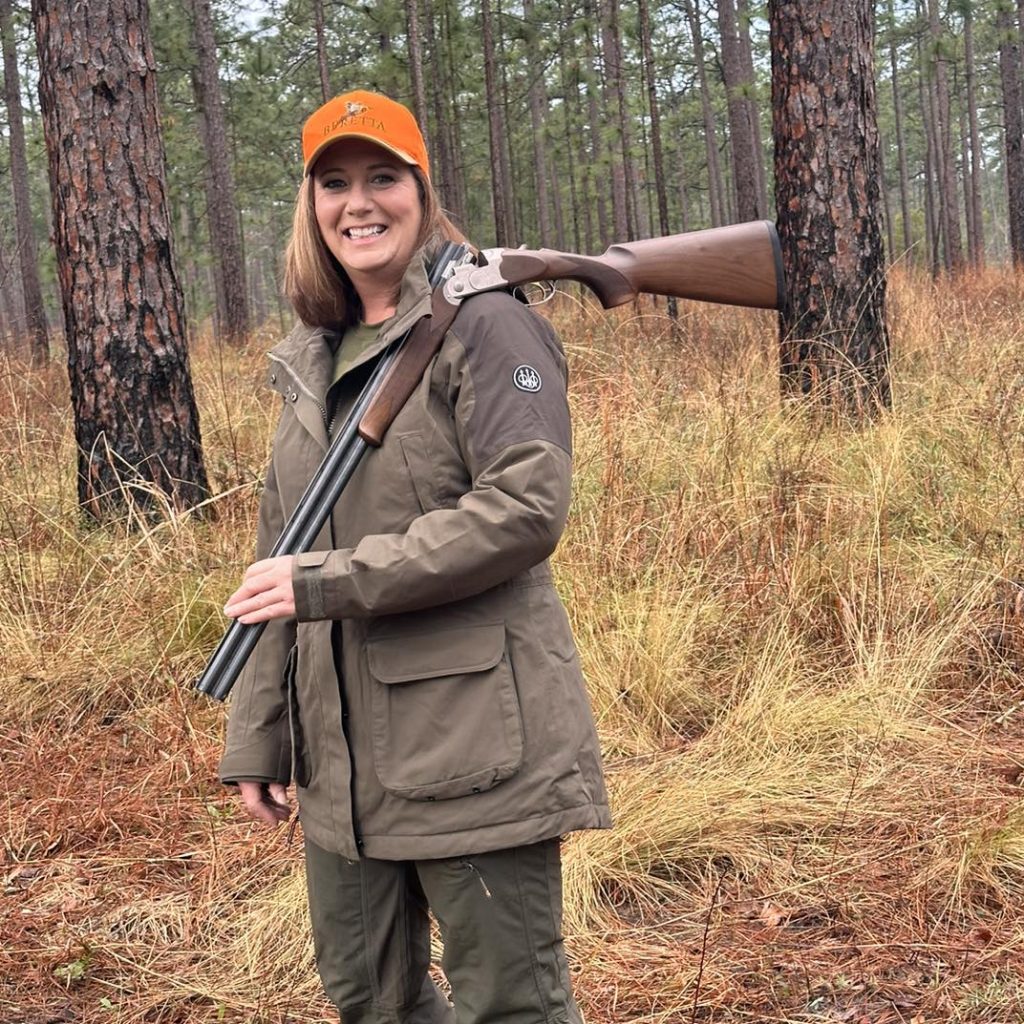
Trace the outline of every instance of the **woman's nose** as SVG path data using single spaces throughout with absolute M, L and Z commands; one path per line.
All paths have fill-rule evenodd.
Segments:
M 371 201 L 369 189 L 363 184 L 352 183 L 348 190 L 348 206 L 350 211 L 367 209 L 371 205 Z

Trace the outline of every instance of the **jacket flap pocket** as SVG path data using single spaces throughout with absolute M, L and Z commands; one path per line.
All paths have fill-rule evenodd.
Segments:
M 502 658 L 505 647 L 505 628 L 502 622 L 410 635 L 381 636 L 370 640 L 367 646 L 369 665 L 373 676 L 382 683 L 400 683 L 484 671 L 495 667 Z

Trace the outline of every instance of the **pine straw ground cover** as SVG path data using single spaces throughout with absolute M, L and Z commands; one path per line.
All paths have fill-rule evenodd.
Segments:
M 1024 492 L 1024 282 L 992 271 L 948 287 L 896 277 L 893 290 L 895 412 L 860 431 L 779 402 L 771 316 L 687 306 L 678 340 L 654 308 L 609 315 L 567 299 L 553 314 L 570 351 L 577 460 L 575 507 L 555 567 L 577 631 L 607 760 L 617 829 L 573 836 L 565 844 L 566 934 L 578 992 L 588 1021 L 1024 1022 Z M 224 625 L 218 610 L 253 547 L 253 512 L 276 407 L 259 385 L 265 337 L 241 352 L 221 352 L 201 342 L 192 357 L 217 515 L 92 528 L 75 511 L 72 435 L 62 368 L 34 374 L 13 363 L 0 369 L 0 752 L 2 756 L 0 1022 L 331 1021 L 316 981 L 305 920 L 300 844 L 250 824 L 214 777 L 224 715 L 189 689 Z

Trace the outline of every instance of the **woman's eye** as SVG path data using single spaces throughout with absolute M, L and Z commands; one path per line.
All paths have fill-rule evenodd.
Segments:
M 389 173 L 379 173 L 372 179 L 374 184 L 379 185 L 387 185 L 392 183 L 396 180 L 393 175 Z
M 333 177 L 322 180 L 321 187 L 327 190 L 336 190 L 345 186 L 345 181 L 342 179 Z

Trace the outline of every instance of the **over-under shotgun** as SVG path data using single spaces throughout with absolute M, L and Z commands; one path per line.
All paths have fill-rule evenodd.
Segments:
M 344 426 L 335 434 L 328 452 L 273 547 L 270 555 L 295 555 L 310 549 L 349 478 L 370 446 L 380 446 L 384 434 L 416 386 L 437 351 L 462 302 L 476 293 L 565 278 L 587 284 L 606 308 L 626 303 L 643 292 L 701 301 L 774 309 L 780 308 L 785 294 L 781 252 L 773 223 L 764 220 L 653 239 L 613 245 L 602 256 L 590 257 L 552 250 L 488 249 L 472 257 L 465 246 L 445 245 L 431 269 L 432 309 L 401 339 L 386 350 Z M 243 625 L 236 620 L 225 634 L 196 685 L 198 690 L 221 701 L 227 697 L 266 624 Z

